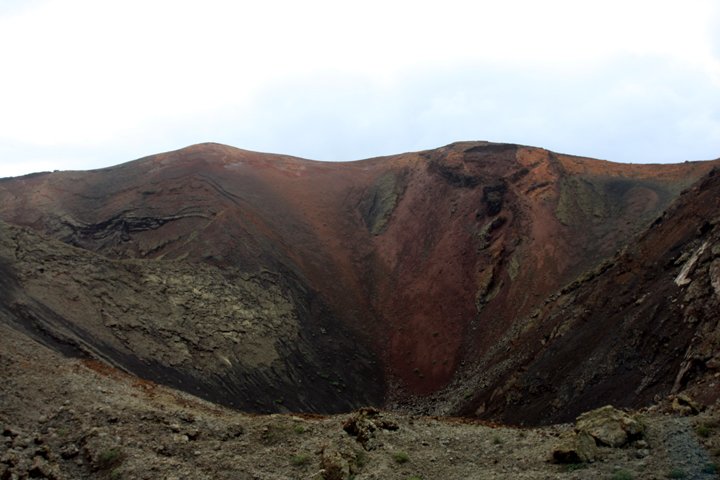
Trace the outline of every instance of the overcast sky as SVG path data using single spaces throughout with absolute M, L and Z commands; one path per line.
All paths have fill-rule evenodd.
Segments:
M 283 153 L 321 160 L 350 160 L 436 147 L 460 140 L 485 140 L 541 146 L 556 151 L 625 162 L 676 162 L 720 157 L 720 2 L 711 0 L 493 1 L 304 1 L 2 0 L 0 4 L 0 177 L 45 170 L 98 168 L 197 143 L 213 141 L 253 150 Z

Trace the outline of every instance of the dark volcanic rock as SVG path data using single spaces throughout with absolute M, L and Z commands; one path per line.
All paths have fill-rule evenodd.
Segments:
M 710 174 L 687 192 L 637 240 L 614 258 L 553 296 L 534 314 L 519 321 L 525 331 L 516 330 L 511 334 L 513 345 L 524 355 L 518 356 L 474 404 L 483 406 L 483 413 L 513 423 L 565 421 L 584 411 L 608 403 L 628 407 L 652 402 L 657 396 L 689 389 L 707 405 L 716 401 L 720 392 L 712 379 L 718 370 L 714 360 L 720 352 L 719 320 L 720 296 L 713 285 L 713 268 L 720 252 L 720 176 Z M 535 341 L 537 332 L 545 332 L 542 342 Z
M 117 261 L 36 236 L 33 232 L 0 223 L 0 253 L 4 282 L 14 288 L 3 289 L 5 320 L 36 338 L 72 355 L 90 355 L 144 378 L 179 388 L 219 403 L 249 411 L 265 412 L 283 410 L 331 412 L 349 410 L 359 405 L 381 403 L 383 396 L 382 375 L 370 351 L 333 321 L 309 292 L 303 290 L 291 275 L 247 274 L 228 268 L 222 270 L 209 265 L 190 265 L 175 261 L 133 260 Z
M 483 200 L 486 207 L 487 216 L 495 216 L 501 211 L 503 203 L 503 198 L 508 189 L 504 182 L 494 185 L 483 187 Z
M 682 191 L 712 168 L 710 163 L 653 166 L 612 164 L 515 145 L 465 141 L 435 150 L 340 164 L 250 152 L 214 144 L 203 144 L 96 171 L 50 173 L 0 181 L 0 219 L 8 223 L 0 229 L 0 309 L 2 321 L 67 354 L 88 356 L 151 380 L 161 382 L 231 406 L 254 411 L 348 411 L 364 405 L 394 405 L 426 412 L 480 414 L 520 422 L 540 422 L 575 414 L 602 401 L 620 400 L 617 405 L 641 404 L 662 393 L 680 389 L 718 363 L 704 298 L 718 289 L 714 242 L 702 249 L 701 239 L 716 232 L 711 216 L 692 224 L 693 244 L 686 235 L 665 234 L 655 256 L 621 256 L 602 264 L 653 221 Z M 680 287 L 668 278 L 686 267 L 688 283 Z M 653 228 L 665 230 L 669 217 Z

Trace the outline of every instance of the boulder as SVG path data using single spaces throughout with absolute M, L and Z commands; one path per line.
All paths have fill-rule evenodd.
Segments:
M 644 426 L 634 417 L 609 405 L 582 414 L 577 418 L 575 429 L 578 434 L 586 434 L 592 437 L 598 446 L 604 446 L 616 448 L 621 447 L 635 440 L 642 438 L 644 430 Z
M 599 456 L 599 450 L 596 444 L 595 439 L 586 433 L 581 432 L 576 434 L 572 437 L 554 448 L 552 453 L 553 459 L 556 463 L 571 464 L 594 462 Z
M 343 428 L 348 434 L 352 436 L 367 450 L 374 449 L 370 441 L 374 436 L 375 432 L 379 430 L 386 430 L 393 431 L 398 429 L 398 424 L 392 420 L 386 419 L 380 411 L 371 407 L 366 407 L 357 411 L 344 423 Z
M 682 393 L 677 395 L 673 398 L 671 409 L 676 412 L 680 413 L 684 415 L 695 415 L 699 413 L 702 409 L 702 407 L 692 400 L 687 394 Z

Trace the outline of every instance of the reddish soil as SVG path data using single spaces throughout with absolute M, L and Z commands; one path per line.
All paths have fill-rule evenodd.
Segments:
M 626 165 L 555 154 L 544 149 L 469 141 L 434 150 L 347 163 L 329 163 L 251 152 L 215 144 L 203 144 L 96 171 L 47 173 L 0 181 L 0 220 L 24 226 L 112 258 L 179 259 L 254 272 L 269 271 L 295 278 L 312 299 L 307 321 L 314 321 L 316 308 L 372 348 L 384 366 L 388 383 L 397 395 L 426 395 L 448 386 L 462 365 L 483 361 L 516 321 L 543 306 L 546 298 L 627 243 L 668 206 L 682 190 L 712 169 L 713 162 L 666 165 Z M 540 329 L 529 334 L 527 342 L 538 342 L 543 333 Z

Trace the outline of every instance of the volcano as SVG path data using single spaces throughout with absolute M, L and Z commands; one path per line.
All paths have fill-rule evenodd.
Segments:
M 710 400 L 718 394 L 706 382 L 720 366 L 716 315 L 720 293 L 718 258 L 720 175 L 714 175 L 720 160 L 666 165 L 630 165 L 566 155 L 526 146 L 462 141 L 438 149 L 351 162 L 319 162 L 282 155 L 257 153 L 209 142 L 95 171 L 42 173 L 0 180 L 0 322 L 66 355 L 91 358 L 146 380 L 164 384 L 233 408 L 253 412 L 344 412 L 367 405 L 420 413 L 471 416 L 521 424 L 542 424 L 572 419 L 577 413 L 608 403 L 637 407 L 651 403 L 655 397 L 693 387 Z

